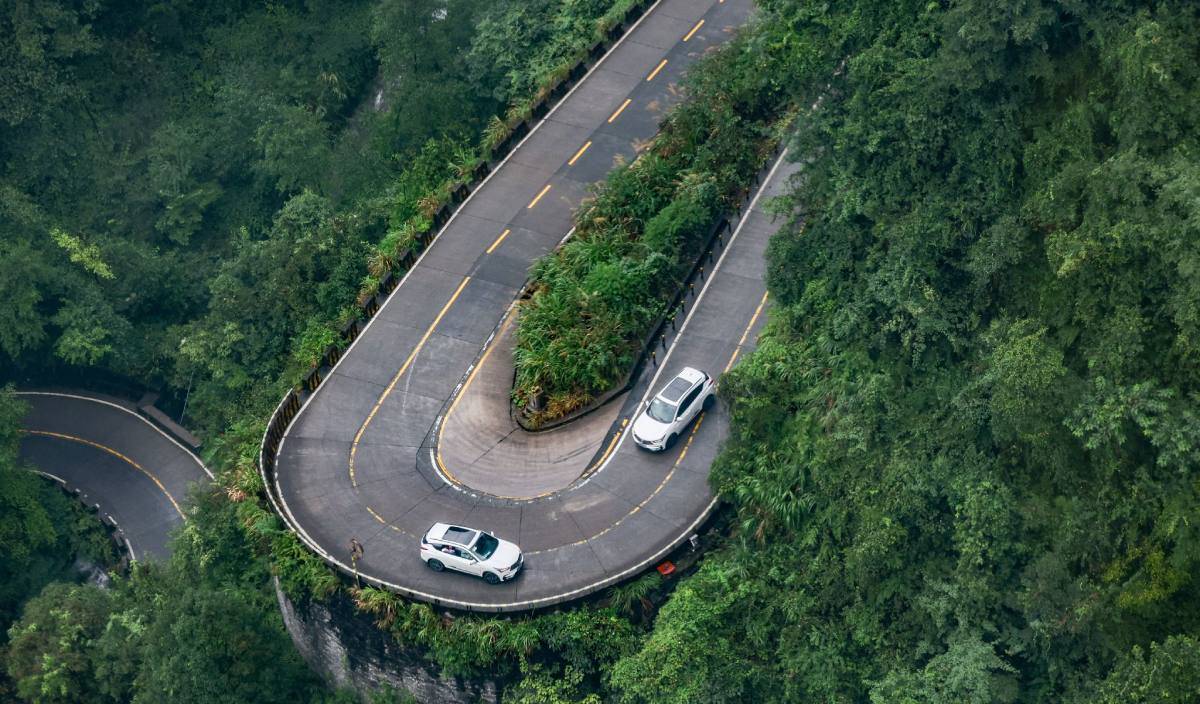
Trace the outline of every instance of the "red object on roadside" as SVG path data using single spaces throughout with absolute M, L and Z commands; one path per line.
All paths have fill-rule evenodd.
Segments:
M 666 576 L 672 574 L 675 570 L 675 566 L 671 561 L 665 561 L 658 565 L 656 569 L 661 575 Z

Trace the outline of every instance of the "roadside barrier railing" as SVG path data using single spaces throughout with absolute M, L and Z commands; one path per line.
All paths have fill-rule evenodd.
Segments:
M 403 251 L 397 259 L 397 267 L 385 273 L 379 281 L 377 292 L 362 303 L 359 315 L 344 325 L 340 332 L 340 342 L 326 348 L 319 361 L 295 388 L 289 389 L 268 420 L 260 446 L 258 468 L 266 497 L 272 509 L 283 521 L 288 530 L 298 535 L 302 541 L 347 580 L 347 584 L 353 584 L 353 573 L 318 547 L 309 543 L 284 507 L 276 480 L 276 464 L 280 447 L 290 425 L 299 413 L 305 400 L 317 390 L 349 345 L 355 341 L 368 322 L 382 307 L 405 273 L 411 269 L 422 251 L 429 246 L 450 220 L 454 213 L 536 126 L 589 72 L 659 0 L 640 0 L 628 9 L 623 19 L 615 24 L 562 79 L 545 91 L 545 97 L 530 108 L 530 117 L 516 124 L 506 137 L 493 147 L 488 158 L 480 162 L 472 172 L 470 181 L 458 185 L 450 192 L 448 201 L 433 214 L 431 227 L 419 236 L 416 245 Z

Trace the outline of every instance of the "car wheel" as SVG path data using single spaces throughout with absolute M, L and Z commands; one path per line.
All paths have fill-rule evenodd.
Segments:
M 441 561 L 434 559 L 429 559 L 426 564 L 429 568 L 436 572 L 441 572 L 446 568 Z
M 671 433 L 668 437 L 664 445 L 664 450 L 671 449 L 675 444 L 679 436 L 675 433 Z
M 483 575 L 483 579 L 489 584 L 493 585 L 497 584 L 501 581 L 499 577 L 495 574 L 491 572 L 485 572 Z
M 711 409 L 715 401 L 715 395 L 711 394 L 706 396 L 702 407 L 703 411 L 707 411 Z

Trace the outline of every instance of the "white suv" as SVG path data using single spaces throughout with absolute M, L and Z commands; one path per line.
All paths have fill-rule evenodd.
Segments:
M 655 396 L 633 425 L 633 438 L 638 445 L 651 451 L 660 451 L 671 448 L 681 433 L 700 411 L 708 409 L 715 400 L 715 381 L 706 373 L 690 367 L 685 367 Z
M 420 540 L 420 557 L 430 569 L 439 572 L 450 569 L 481 577 L 490 584 L 496 584 L 513 579 L 523 566 L 523 556 L 518 546 L 481 530 L 440 523 L 435 523 Z

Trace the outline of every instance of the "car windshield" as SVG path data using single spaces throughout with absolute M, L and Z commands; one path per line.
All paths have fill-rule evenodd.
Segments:
M 499 541 L 494 537 L 486 533 L 481 532 L 479 537 L 473 548 L 477 555 L 484 560 L 488 559 L 495 551 L 498 546 Z
M 676 407 L 656 397 L 650 405 L 647 412 L 650 417 L 662 423 L 668 423 L 674 421 Z

